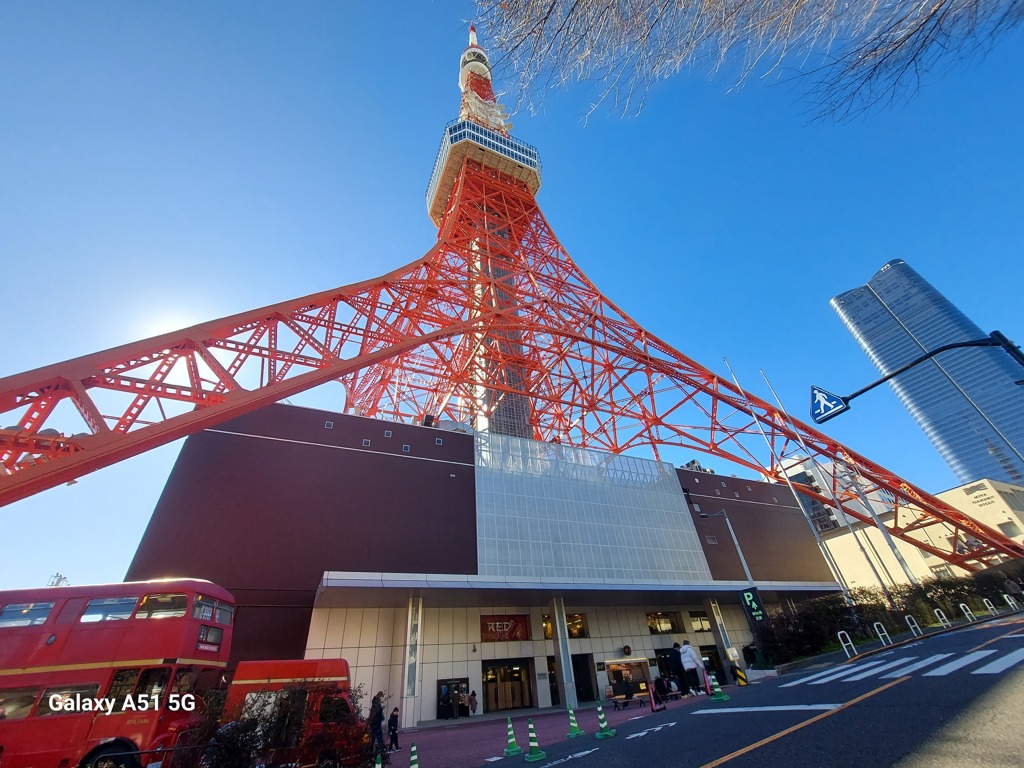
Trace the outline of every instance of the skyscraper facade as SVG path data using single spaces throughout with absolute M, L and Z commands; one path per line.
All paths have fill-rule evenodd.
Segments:
M 967 347 L 943 352 L 888 381 L 890 386 L 962 484 L 988 478 L 1019 485 L 1024 479 L 1024 387 L 1014 383 L 1024 377 L 1024 371 L 1003 349 L 996 347 Z M 834 297 L 830 304 L 881 374 L 886 375 L 930 351 L 950 343 L 982 339 L 987 335 L 905 262 L 898 259 L 886 263 L 867 284 Z

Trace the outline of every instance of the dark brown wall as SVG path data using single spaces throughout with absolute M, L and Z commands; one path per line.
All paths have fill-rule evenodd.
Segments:
M 424 573 L 475 573 L 477 564 L 473 436 L 289 406 L 274 405 L 187 438 L 126 577 L 131 580 L 185 575 L 215 581 L 233 592 L 239 604 L 235 659 L 248 647 L 274 648 L 279 657 L 302 657 L 314 594 L 325 570 Z M 257 631 L 266 642 L 250 637 Z
M 709 473 L 678 469 L 677 474 L 687 499 L 698 535 L 714 579 L 742 581 L 746 578 L 724 517 L 700 518 L 700 512 L 713 514 L 725 509 L 754 580 L 832 582 L 834 578 L 797 503 L 785 485 L 759 482 Z M 717 538 L 717 544 L 708 544 L 707 535 Z

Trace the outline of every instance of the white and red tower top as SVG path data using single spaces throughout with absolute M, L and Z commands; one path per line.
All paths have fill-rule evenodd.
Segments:
M 532 194 L 536 194 L 540 186 L 541 163 L 536 148 L 509 135 L 511 128 L 505 109 L 499 104 L 492 88 L 491 65 L 486 53 L 478 44 L 475 27 L 469 26 L 469 43 L 460 56 L 459 80 L 462 100 L 459 118 L 446 126 L 426 194 L 428 213 L 438 227 L 449 206 L 452 191 L 467 159 L 482 166 L 491 168 L 527 186 Z
M 473 121 L 489 129 L 507 136 L 511 128 L 507 120 L 508 114 L 497 101 L 492 84 L 491 66 L 487 54 L 478 44 L 475 26 L 469 25 L 469 44 L 460 56 L 459 85 L 463 95 L 460 115 L 460 119 Z

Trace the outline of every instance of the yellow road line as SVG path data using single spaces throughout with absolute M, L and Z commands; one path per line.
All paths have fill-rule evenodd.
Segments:
M 714 768 L 792 733 L 814 723 L 831 716 L 868 698 L 886 690 L 909 679 L 910 675 L 892 681 L 839 706 L 763 739 L 746 747 L 740 749 L 711 762 L 705 764 L 700 768 Z
M 1021 628 L 1015 627 L 1002 634 L 988 640 L 968 650 L 968 652 L 975 651 L 1000 640 L 1007 636 L 1018 632 Z

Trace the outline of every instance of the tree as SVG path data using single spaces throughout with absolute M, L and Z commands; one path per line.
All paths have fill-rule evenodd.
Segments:
M 479 16 L 494 47 L 503 54 L 501 62 L 519 73 L 527 102 L 542 89 L 574 80 L 599 80 L 604 88 L 597 105 L 609 98 L 621 111 L 639 111 L 651 84 L 686 67 L 718 70 L 726 64 L 739 63 L 738 81 L 785 66 L 811 77 L 809 90 L 819 116 L 844 116 L 915 93 L 922 73 L 986 52 L 1002 35 L 1019 25 L 1024 17 L 1024 0 L 665 0 L 478 0 Z
M 313 681 L 301 681 L 281 690 L 263 690 L 247 694 L 241 711 L 231 711 L 223 690 L 205 692 L 204 697 L 204 722 L 190 735 L 188 747 L 182 749 L 174 764 L 183 768 L 270 768 L 299 765 L 321 768 L 368 768 L 374 764 L 372 748 L 357 705 L 362 692 L 360 686 L 345 695 L 336 684 Z

